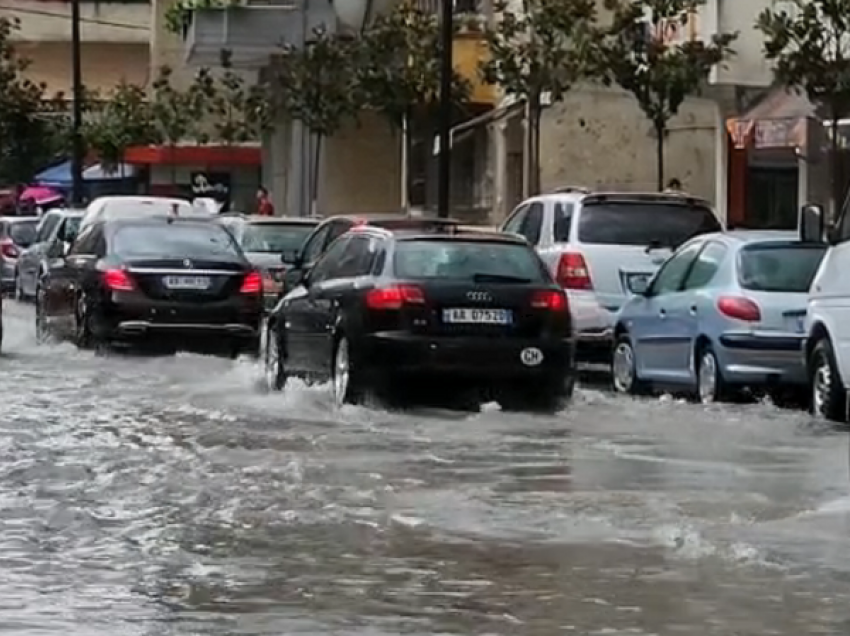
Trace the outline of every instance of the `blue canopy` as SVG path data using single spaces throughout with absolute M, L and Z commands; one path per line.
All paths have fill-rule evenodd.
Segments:
M 71 162 L 67 161 L 48 168 L 37 174 L 34 179 L 34 183 L 40 185 L 64 187 L 70 187 L 72 183 L 71 168 Z
M 136 175 L 136 167 L 130 164 L 118 164 L 114 169 L 106 171 L 100 163 L 91 166 L 83 171 L 83 179 L 86 181 L 93 181 L 114 180 L 131 178 Z
M 67 161 L 46 169 L 37 174 L 34 179 L 34 184 L 64 188 L 70 188 L 72 184 L 71 167 L 71 162 Z M 98 181 L 128 179 L 136 175 L 136 167 L 129 164 L 118 165 L 114 170 L 107 171 L 99 163 L 91 166 L 83 171 L 82 177 L 84 181 Z

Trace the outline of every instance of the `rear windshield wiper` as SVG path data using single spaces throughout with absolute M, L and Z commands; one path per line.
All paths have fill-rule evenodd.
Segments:
M 486 273 L 475 273 L 471 276 L 475 283 L 499 282 L 523 284 L 531 283 L 532 279 L 516 276 L 500 274 Z

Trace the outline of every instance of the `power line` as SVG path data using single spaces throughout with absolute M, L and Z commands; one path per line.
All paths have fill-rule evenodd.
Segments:
M 71 16 L 45 11 L 34 9 L 26 9 L 0 5 L 0 10 L 27 15 L 33 15 L 71 21 Z M 88 18 L 81 18 L 79 22 L 90 24 L 150 32 L 150 28 L 133 24 L 107 21 L 103 20 Z

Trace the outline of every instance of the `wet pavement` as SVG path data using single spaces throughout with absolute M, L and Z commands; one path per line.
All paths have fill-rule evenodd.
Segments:
M 580 389 L 572 409 L 555 417 L 523 417 L 486 406 L 479 415 L 431 411 L 397 414 L 350 407 L 335 413 L 323 388 L 296 387 L 282 395 L 263 395 L 255 385 L 260 372 L 251 364 L 183 355 L 172 358 L 96 357 L 67 345 L 35 346 L 30 308 L 7 302 L 0 407 L 0 633 L 15 636 L 58 634 L 84 636 L 503 634 L 512 636 L 562 634 L 754 635 L 847 634 L 850 630 L 850 507 L 847 434 L 813 426 L 805 415 L 764 405 L 700 407 L 666 399 L 621 400 L 597 388 Z

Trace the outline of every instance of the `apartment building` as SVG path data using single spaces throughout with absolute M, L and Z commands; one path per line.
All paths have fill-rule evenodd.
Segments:
M 80 0 L 81 20 L 81 53 L 83 80 L 87 87 L 106 92 L 122 80 L 145 85 L 149 77 L 150 21 L 150 0 Z M 33 80 L 46 83 L 48 94 L 60 92 L 71 94 L 71 2 L 67 0 L 7 0 L 0 9 L 0 15 L 18 19 L 22 28 L 13 35 L 19 52 L 32 62 L 27 72 Z

